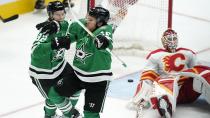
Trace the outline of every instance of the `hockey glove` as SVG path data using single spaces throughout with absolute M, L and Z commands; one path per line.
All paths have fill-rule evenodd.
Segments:
M 36 25 L 36 29 L 39 30 L 45 26 L 46 25 L 50 23 L 51 22 L 47 20 L 47 21 L 40 23 Z
M 106 49 L 109 45 L 109 41 L 106 37 L 102 35 L 95 36 L 97 37 L 95 40 L 95 42 L 96 48 L 101 49 Z
M 51 43 L 51 48 L 53 49 L 57 49 L 64 48 L 68 50 L 70 47 L 70 40 L 69 36 L 63 36 L 65 37 L 61 37 L 53 39 Z
M 52 34 L 58 32 L 60 30 L 60 26 L 59 22 L 55 21 L 48 21 L 41 23 L 36 26 L 38 30 L 38 27 L 40 29 L 41 27 L 41 31 L 39 31 L 45 35 L 48 34 Z

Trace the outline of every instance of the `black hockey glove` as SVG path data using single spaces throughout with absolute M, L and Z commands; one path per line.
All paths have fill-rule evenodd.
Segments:
M 95 36 L 97 37 L 95 40 L 95 44 L 98 49 L 106 49 L 109 45 L 109 41 L 106 37 L 102 35 Z
M 39 30 L 45 26 L 46 25 L 50 23 L 51 22 L 47 20 L 47 21 L 40 23 L 36 25 L 36 29 Z
M 41 27 L 41 31 L 39 31 L 45 35 L 48 34 L 52 34 L 58 32 L 60 30 L 60 26 L 59 22 L 52 20 L 54 21 L 48 21 L 41 23 L 36 26 L 37 29 L 40 29 Z
M 53 39 L 51 43 L 51 48 L 53 49 L 57 49 L 64 48 L 68 50 L 70 47 L 70 40 L 69 36 L 63 36 L 65 37 L 61 37 Z

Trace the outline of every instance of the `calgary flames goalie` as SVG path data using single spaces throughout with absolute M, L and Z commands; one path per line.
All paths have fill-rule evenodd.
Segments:
M 195 101 L 202 94 L 205 98 L 208 103 L 210 103 L 210 68 L 205 66 L 195 64 L 198 63 L 197 62 L 195 53 L 189 49 L 183 48 L 177 48 L 178 41 L 177 34 L 174 30 L 168 29 L 163 34 L 161 39 L 164 49 L 158 49 L 150 53 L 147 57 L 147 63 L 141 75 L 139 83 L 137 87 L 136 93 L 128 105 L 129 108 L 137 109 L 137 118 L 139 118 L 139 107 L 147 108 L 150 107 L 155 110 L 156 110 L 158 114 L 162 117 L 167 118 L 171 118 L 174 113 L 176 108 L 176 104 L 183 103 L 191 103 Z

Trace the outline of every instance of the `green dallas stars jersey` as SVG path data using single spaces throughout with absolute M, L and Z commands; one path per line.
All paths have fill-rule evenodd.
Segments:
M 77 76 L 83 81 L 88 82 L 97 82 L 106 80 L 110 80 L 112 75 L 111 68 L 111 61 L 112 63 L 111 54 L 107 50 L 103 49 L 100 50 L 95 47 L 94 40 L 88 34 L 78 23 L 74 22 L 75 23 L 72 23 L 69 29 L 70 36 L 71 42 L 76 42 L 76 51 L 73 62 L 73 67 Z M 100 34 L 106 36 L 109 41 L 109 47 L 107 47 L 111 50 L 113 48 L 112 43 L 112 26 L 110 25 L 105 25 L 95 30 L 93 33 L 96 36 Z M 84 24 L 85 24 L 85 20 L 81 19 L 80 21 Z
M 68 23 L 67 21 L 63 21 L 59 23 L 61 23 L 61 27 L 59 32 L 55 34 L 49 35 L 44 35 L 41 33 L 38 34 L 37 38 L 34 42 L 32 47 L 31 56 L 31 62 L 29 70 L 30 77 L 31 76 L 37 79 L 53 79 L 60 75 L 64 68 L 66 64 L 66 62 L 64 58 L 65 49 L 53 50 L 51 48 L 51 41 L 56 37 L 58 37 L 65 36 L 68 27 Z

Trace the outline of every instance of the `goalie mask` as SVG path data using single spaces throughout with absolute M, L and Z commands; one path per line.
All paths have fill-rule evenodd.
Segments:
M 91 9 L 90 10 L 88 14 L 90 14 L 88 15 L 93 17 L 96 18 L 96 24 L 102 23 L 102 25 L 108 24 L 107 23 L 110 17 L 110 14 L 108 10 L 104 8 L 100 7 L 95 7 Z
M 50 19 L 53 19 L 53 13 L 57 11 L 64 10 L 65 13 L 65 7 L 63 3 L 59 1 L 52 1 L 54 2 L 49 2 L 48 6 L 47 7 L 47 12 Z
M 175 52 L 177 47 L 178 43 L 177 33 L 173 30 L 171 29 L 169 29 L 164 32 L 162 37 L 161 40 L 164 48 L 170 52 L 173 52 L 171 53 Z

